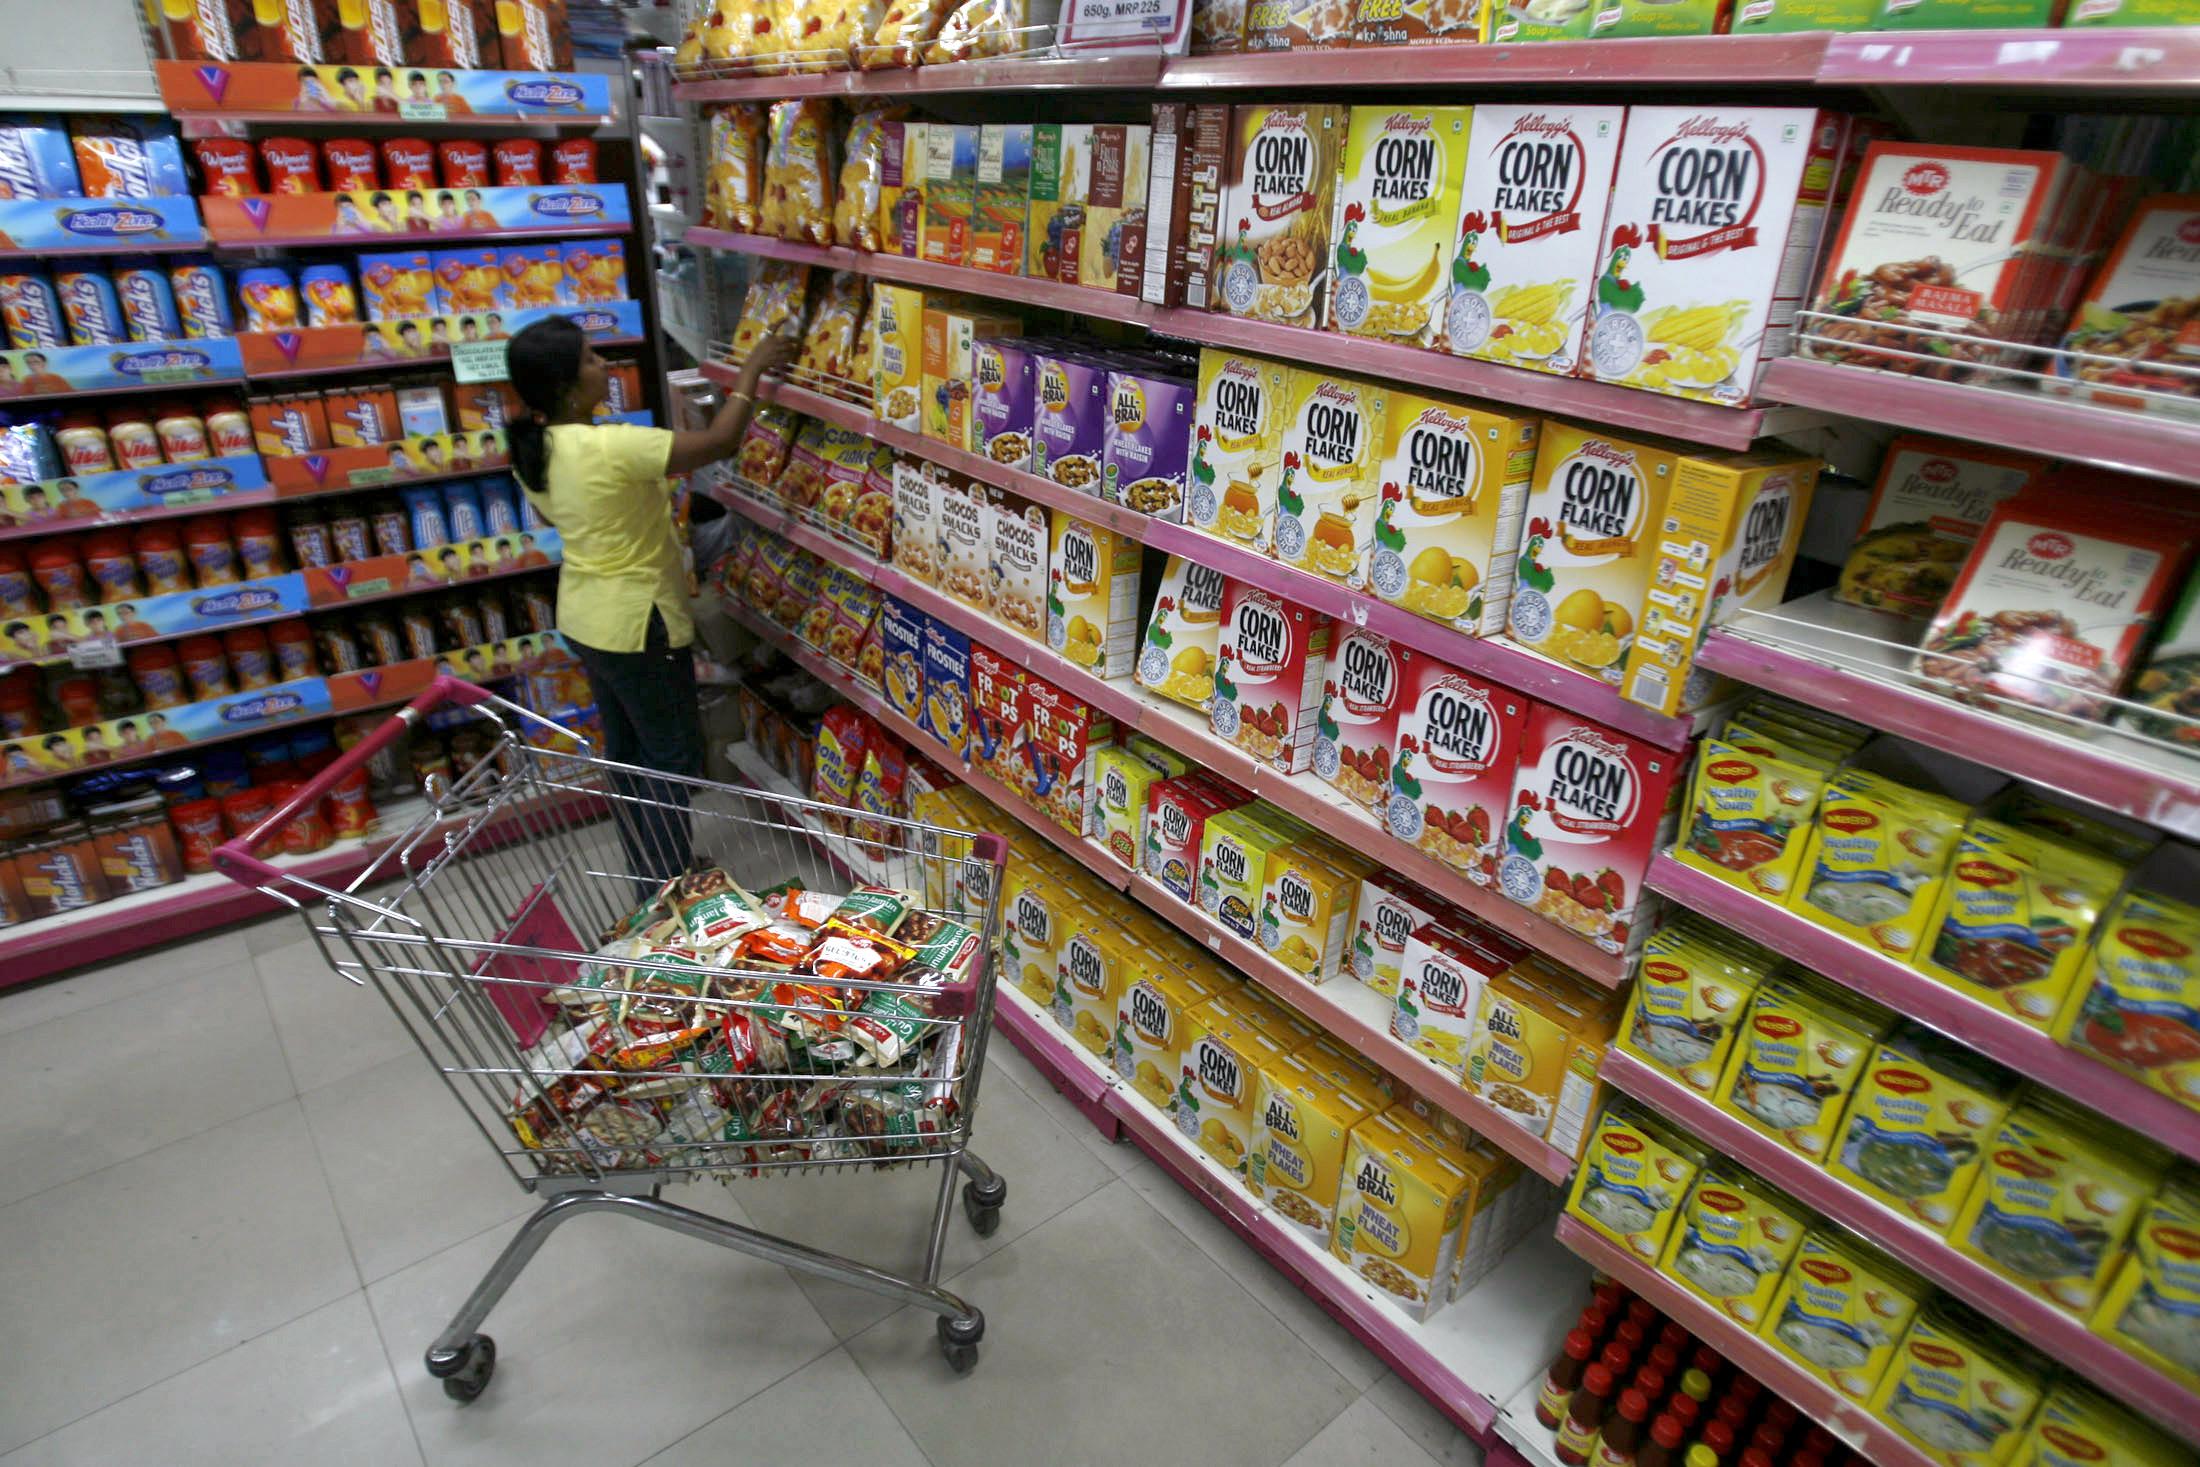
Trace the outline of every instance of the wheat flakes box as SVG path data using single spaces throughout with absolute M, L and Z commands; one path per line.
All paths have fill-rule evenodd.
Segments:
M 1425 1320 L 1449 1300 L 1453 1266 L 1473 1186 L 1466 1170 L 1426 1139 L 1412 1134 L 1392 1112 L 1365 1118 L 1352 1131 L 1340 1187 L 1332 1253 L 1388 1296 L 1412 1319 Z
M 1297 1055 L 1265 1067 L 1260 1074 L 1248 1175 L 1253 1189 L 1294 1229 L 1323 1249 L 1329 1246 L 1351 1133 L 1359 1123 L 1380 1109 L 1380 1095 L 1348 1086 Z

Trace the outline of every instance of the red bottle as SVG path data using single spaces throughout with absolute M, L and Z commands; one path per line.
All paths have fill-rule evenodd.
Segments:
M 1700 1345 L 1695 1352 L 1691 1362 L 1694 1368 L 1702 1371 L 1707 1378 L 1716 1379 L 1725 1364 L 1723 1357 L 1709 1345 Z
M 1697 1444 L 1710 1447 L 1721 1463 L 1731 1460 L 1734 1454 L 1736 1443 L 1736 1436 L 1732 1427 L 1723 1421 L 1715 1420 L 1701 1429 Z
M 1686 1428 L 1693 1428 L 1701 1409 L 1700 1401 L 1687 1394 L 1685 1387 L 1668 1398 L 1665 1405 L 1665 1411 L 1678 1417 Z
M 1622 1392 L 1616 1409 L 1605 1423 L 1594 1452 L 1596 1467 L 1635 1467 L 1638 1451 L 1648 1441 L 1651 1397 L 1638 1389 Z
M 1659 1316 L 1656 1308 L 1646 1300 L 1637 1298 L 1628 1305 L 1627 1314 L 1629 1321 L 1638 1325 L 1645 1333 L 1654 1326 Z
M 1566 1416 L 1558 1430 L 1555 1443 L 1555 1456 L 1570 1467 L 1583 1467 L 1600 1433 L 1610 1406 L 1615 1384 L 1612 1374 L 1604 1365 L 1589 1365 L 1580 1384 L 1570 1399 Z
M 1636 1456 L 1636 1467 L 1682 1467 L 1685 1428 L 1680 1418 L 1668 1412 L 1658 1417 L 1652 1427 L 1648 1443 L 1639 1449 Z
M 1667 1392 L 1668 1377 L 1653 1366 L 1647 1365 L 1637 1371 L 1628 1388 L 1641 1390 L 1654 1402 L 1661 1401 Z
M 1616 1340 L 1606 1346 L 1600 1355 L 1598 1362 L 1612 1371 L 1615 1380 L 1624 1379 L 1632 1367 L 1632 1356 L 1624 1342 Z
M 1535 1412 L 1538 1422 L 1548 1429 L 1556 1430 L 1562 1422 L 1566 1405 L 1585 1372 L 1594 1348 L 1594 1336 L 1585 1329 L 1577 1328 L 1566 1336 L 1560 1353 L 1553 1361 L 1539 1396 Z
M 1663 1327 L 1659 1336 L 1659 1346 L 1669 1346 L 1675 1350 L 1676 1354 L 1686 1349 L 1692 1338 L 1686 1328 L 1677 1321 L 1668 1321 Z

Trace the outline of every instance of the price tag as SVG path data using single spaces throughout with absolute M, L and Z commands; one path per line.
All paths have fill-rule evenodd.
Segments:
M 1218 934 L 1210 933 L 1206 935 L 1206 940 L 1211 949 L 1219 953 L 1222 949 L 1222 940 Z
M 70 666 L 79 670 L 90 670 L 114 668 L 123 666 L 123 658 L 116 640 L 110 636 L 78 640 L 69 647 Z
M 455 379 L 462 384 L 505 381 L 508 377 L 506 341 L 454 342 L 450 349 L 450 359 Z
M 447 108 L 443 103 L 400 100 L 398 112 L 401 119 L 412 121 L 447 121 Z
M 1164 53 L 1182 55 L 1187 50 L 1191 0 L 1068 0 L 1063 8 L 1057 36 L 1062 47 L 1136 43 L 1158 43 Z

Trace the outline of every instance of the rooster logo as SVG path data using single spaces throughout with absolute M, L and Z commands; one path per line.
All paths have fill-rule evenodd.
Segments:
M 1643 233 L 1634 224 L 1620 224 L 1613 232 L 1611 253 L 1606 268 L 1597 280 L 1597 296 L 1600 304 L 1619 311 L 1631 313 L 1640 309 L 1645 298 L 1641 285 L 1626 278 L 1633 251 L 1644 243 Z
M 1342 274 L 1355 276 L 1363 273 L 1367 265 L 1367 254 L 1354 243 L 1359 225 L 1366 221 L 1367 213 L 1361 204 L 1355 202 L 1346 206 L 1343 216 L 1344 226 L 1336 251 L 1337 267 Z
M 1487 267 L 1473 259 L 1490 221 L 1479 211 L 1468 211 L 1462 219 L 1459 249 L 1452 265 L 1452 274 L 1455 285 L 1464 290 L 1479 292 L 1487 290 L 1490 278 Z

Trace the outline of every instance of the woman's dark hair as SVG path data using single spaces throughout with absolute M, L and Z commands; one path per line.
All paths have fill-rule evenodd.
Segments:
M 529 325 L 508 339 L 507 376 L 528 412 L 505 426 L 511 467 L 522 485 L 538 493 L 546 492 L 549 448 L 548 421 L 563 412 L 567 398 L 578 382 L 587 335 L 568 317 L 552 316 Z

